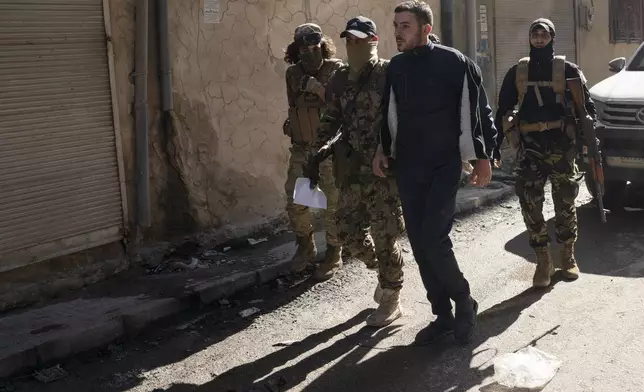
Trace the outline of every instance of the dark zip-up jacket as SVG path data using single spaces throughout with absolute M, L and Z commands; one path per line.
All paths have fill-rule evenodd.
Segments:
M 430 42 L 427 46 L 419 47 L 392 57 L 388 69 L 383 104 L 385 116 L 388 115 L 390 92 L 392 88 L 396 100 L 398 125 L 395 140 L 395 159 L 396 171 L 402 175 L 426 177 L 436 167 L 461 159 L 459 145 L 462 129 L 462 116 L 469 112 L 469 118 L 464 120 L 471 125 L 471 139 L 477 159 L 489 159 L 496 146 L 497 131 L 495 127 L 490 106 L 483 86 L 480 68 L 472 61 L 457 50 Z M 388 123 L 388 117 L 384 120 L 381 135 L 381 142 L 384 154 L 391 157 L 391 147 L 392 137 Z M 462 97 L 465 90 L 469 95 Z M 462 107 L 465 101 L 468 107 Z

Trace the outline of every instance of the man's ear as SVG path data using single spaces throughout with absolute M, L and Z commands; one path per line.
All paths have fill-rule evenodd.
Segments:
M 433 29 L 431 25 L 427 24 L 425 25 L 423 25 L 423 31 L 424 35 L 429 35 L 432 31 Z

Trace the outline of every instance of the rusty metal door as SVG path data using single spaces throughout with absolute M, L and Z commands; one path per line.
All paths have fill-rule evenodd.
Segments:
M 121 190 L 117 158 L 103 8 L 102 0 L 0 0 L 0 271 L 6 270 L 120 240 L 122 236 L 123 222 Z

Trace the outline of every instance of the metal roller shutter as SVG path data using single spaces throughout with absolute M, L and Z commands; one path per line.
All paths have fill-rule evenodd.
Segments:
M 496 0 L 495 13 L 495 38 L 497 97 L 500 90 L 503 79 L 510 68 L 517 63 L 519 59 L 529 54 L 529 39 L 528 30 L 531 23 L 536 19 L 544 17 L 553 21 L 556 30 L 555 53 L 559 55 L 565 55 L 567 60 L 576 63 L 575 5 L 573 0 L 544 0 L 540 1 L 528 0 Z
M 119 240 L 122 236 L 123 218 L 114 129 L 102 0 L 0 0 L 0 272 L 31 263 Z

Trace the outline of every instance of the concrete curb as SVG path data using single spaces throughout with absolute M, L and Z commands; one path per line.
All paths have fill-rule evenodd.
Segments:
M 6 378 L 39 367 L 48 365 L 55 361 L 86 351 L 103 347 L 121 339 L 138 335 L 150 325 L 161 320 L 178 314 L 190 308 L 197 302 L 208 304 L 254 286 L 270 282 L 288 271 L 290 257 L 278 261 L 256 271 L 243 272 L 205 282 L 188 289 L 178 298 L 144 299 L 137 304 L 109 317 L 97 320 L 93 323 L 67 329 L 64 333 L 58 333 L 39 341 L 27 342 L 16 349 L 0 345 L 0 378 Z M 0 319 L 0 327 L 4 321 Z
M 275 263 L 255 271 L 242 272 L 208 282 L 202 283 L 195 287 L 195 292 L 203 304 L 209 304 L 232 295 L 243 290 L 272 281 L 288 271 L 290 258 L 288 259 L 279 260 Z
M 42 339 L 27 343 L 13 349 L 7 345 L 0 345 L 0 378 L 8 377 L 33 368 L 49 364 L 53 361 L 62 359 L 81 352 L 105 346 L 122 338 L 135 336 L 152 324 L 161 320 L 178 314 L 193 306 L 197 302 L 209 304 L 255 286 L 267 283 L 288 272 L 290 259 L 295 249 L 294 244 L 286 244 L 273 249 L 269 253 L 272 262 L 258 270 L 241 272 L 188 286 L 182 294 L 174 298 L 150 299 L 142 298 L 131 306 L 126 306 L 114 314 L 110 311 L 89 323 L 73 326 L 62 333 L 54 333 Z M 457 202 L 456 213 L 468 212 L 513 193 L 515 188 L 504 184 L 496 183 L 497 189 L 476 190 L 477 194 L 470 197 L 466 195 Z M 0 318 L 0 328 L 7 321 Z M 25 324 L 26 329 L 32 327 Z

